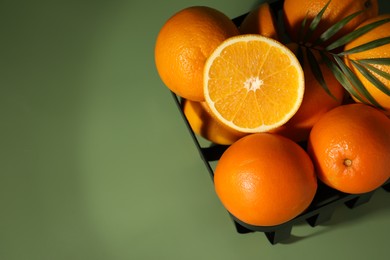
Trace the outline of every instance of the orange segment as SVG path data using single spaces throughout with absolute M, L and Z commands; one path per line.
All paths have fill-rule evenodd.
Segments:
M 228 126 L 238 131 L 250 133 L 267 131 L 280 126 L 289 120 L 297 111 L 302 101 L 304 90 L 304 79 L 302 69 L 296 57 L 288 48 L 277 41 L 260 35 L 242 35 L 229 38 L 216 48 L 206 62 L 204 73 L 204 87 L 205 99 L 211 110 L 219 120 Z

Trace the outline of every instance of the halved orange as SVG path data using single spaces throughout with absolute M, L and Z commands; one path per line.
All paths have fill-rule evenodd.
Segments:
M 209 57 L 206 62 L 204 72 L 204 87 L 205 99 L 211 111 L 221 122 L 238 131 L 250 133 L 265 132 L 280 126 L 287 122 L 297 111 L 301 104 L 304 92 L 304 76 L 302 68 L 295 55 L 283 44 L 270 38 L 254 34 L 248 34 L 229 38 L 220 44 Z

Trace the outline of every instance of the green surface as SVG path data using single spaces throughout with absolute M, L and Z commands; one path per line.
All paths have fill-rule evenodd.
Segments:
M 390 214 L 390 195 L 381 190 L 375 194 L 370 203 L 353 210 L 343 207 L 337 210 L 331 221 L 317 228 L 301 225 L 295 226 L 290 240 L 272 247 L 262 233 L 241 235 L 235 232 L 233 224 L 214 193 L 211 181 L 169 92 L 161 82 L 154 67 L 153 52 L 156 36 L 163 23 L 175 12 L 189 5 L 208 5 L 217 8 L 232 17 L 244 13 L 257 3 L 251 0 L 226 3 L 222 0 L 206 1 L 190 1 L 168 0 L 155 3 L 147 1 L 130 0 L 123 1 L 1 1 L 0 6 L 0 260 L 125 259 L 358 259 L 387 259 L 389 248 Z M 390 12 L 389 2 L 382 0 L 381 13 Z

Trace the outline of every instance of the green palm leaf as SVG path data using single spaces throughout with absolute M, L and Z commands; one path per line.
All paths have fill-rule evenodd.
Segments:
M 359 59 L 359 62 L 362 63 L 367 64 L 365 65 L 371 64 L 386 65 L 390 65 L 390 58 L 370 58 L 366 59 Z
M 332 0 L 329 0 L 316 16 L 314 18 L 310 24 L 309 27 L 309 29 L 305 36 L 304 41 L 306 41 L 310 39 L 313 33 L 316 29 L 321 20 L 324 13 L 331 1 Z
M 364 67 L 372 71 L 382 77 L 388 80 L 390 80 L 390 73 L 384 71 L 373 66 L 369 64 L 365 64 Z M 356 60 L 360 63 L 361 63 L 360 60 Z
M 356 12 L 342 19 L 325 30 L 314 42 L 310 42 L 310 39 L 317 29 L 322 19 L 324 13 L 331 1 L 329 0 L 311 22 L 310 25 L 307 25 L 308 16 L 307 14 L 301 24 L 301 27 L 298 33 L 299 45 L 297 55 L 303 66 L 303 57 L 305 52 L 312 72 L 317 81 L 327 93 L 334 97 L 331 93 L 324 79 L 319 63 L 312 51 L 318 51 L 323 61 L 338 81 L 351 96 L 363 103 L 372 105 L 378 108 L 382 108 L 379 104 L 367 90 L 355 73 L 358 71 L 370 82 L 375 85 L 378 89 L 390 97 L 390 89 L 378 77 L 382 77 L 390 81 L 390 73 L 382 70 L 374 65 L 385 65 L 390 66 L 390 57 L 360 59 L 351 61 L 351 65 L 347 65 L 344 60 L 350 54 L 366 51 L 371 49 L 390 44 L 390 37 L 381 38 L 355 47 L 349 50 L 339 51 L 344 45 L 362 36 L 368 32 L 386 23 L 390 22 L 390 17 L 367 24 L 349 33 L 334 41 L 330 41 L 334 35 L 335 35 L 351 21 L 362 13 L 362 11 Z M 330 42 L 324 48 L 318 46 L 326 42 Z M 353 66 L 357 71 L 352 71 L 349 66 Z
M 310 65 L 310 68 L 314 76 L 317 81 L 322 87 L 326 92 L 326 93 L 332 97 L 332 98 L 337 99 L 331 92 L 328 87 L 323 76 L 321 69 L 318 62 L 315 57 L 312 51 L 308 48 L 306 54 L 307 52 L 307 58 Z
M 324 42 L 328 40 L 338 32 L 348 23 L 357 16 L 362 13 L 362 11 L 358 11 L 348 16 L 336 23 L 330 27 L 324 32 L 323 32 L 314 44 L 314 46 L 315 46 Z
M 329 58 L 324 52 L 320 52 L 321 56 L 323 60 L 327 66 L 332 72 L 335 77 L 344 88 L 346 90 L 354 97 L 358 100 L 363 103 L 366 103 L 361 97 L 344 75 L 340 68 L 334 63 L 334 61 Z
M 328 45 L 325 49 L 328 51 L 330 51 L 340 47 L 353 40 L 361 36 L 375 28 L 385 23 L 390 22 L 390 17 L 386 19 L 380 20 L 366 25 L 359 28 L 347 34 L 335 41 Z
M 344 51 L 338 54 L 341 56 L 342 55 L 347 55 L 364 51 L 376 48 L 390 43 L 390 37 L 386 37 L 382 38 L 375 40 L 369 42 L 355 47 L 349 50 Z
M 381 106 L 372 96 L 367 90 L 364 86 L 360 80 L 342 60 L 339 56 L 335 55 L 333 55 L 333 57 L 337 64 L 341 69 L 346 79 L 356 88 L 357 92 L 364 96 L 364 98 L 366 98 L 369 103 L 379 108 L 383 108 Z
M 303 20 L 302 21 L 301 25 L 298 32 L 298 40 L 300 41 L 302 40 L 302 36 L 304 33 L 304 31 L 306 26 L 308 14 L 307 12 Z
M 368 80 L 377 88 L 387 95 L 390 96 L 390 89 L 389 89 L 376 77 L 368 70 L 358 62 L 353 60 L 351 60 L 351 62 L 358 71 Z

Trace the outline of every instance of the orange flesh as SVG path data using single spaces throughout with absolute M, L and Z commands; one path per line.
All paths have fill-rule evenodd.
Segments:
M 220 113 L 222 117 L 236 125 L 245 128 L 256 128 L 262 125 L 269 125 L 282 120 L 300 98 L 299 89 L 296 87 L 299 81 L 299 73 L 295 64 L 291 63 L 291 57 L 278 47 L 273 46 L 268 43 L 259 41 L 251 41 L 247 42 L 238 42 L 223 49 L 219 57 L 216 57 L 209 71 L 209 94 L 210 98 L 214 103 L 215 109 Z

